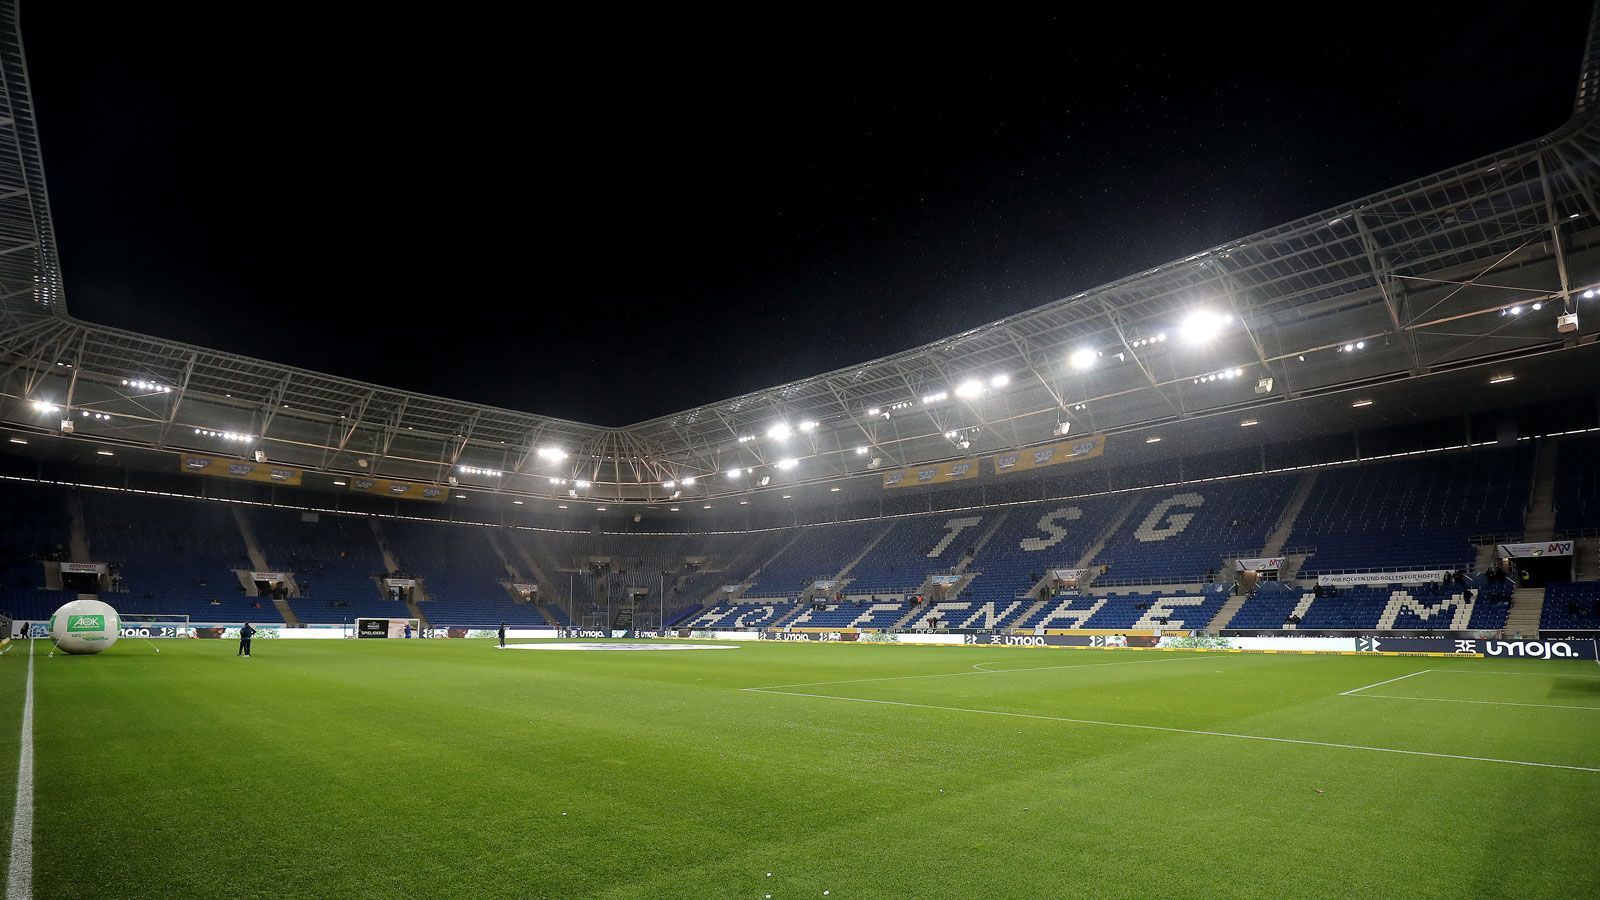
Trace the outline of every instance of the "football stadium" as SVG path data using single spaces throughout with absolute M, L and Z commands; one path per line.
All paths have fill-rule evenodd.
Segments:
M 7 897 L 515 897 L 1594 896 L 1600 791 L 1600 30 L 1587 34 L 1567 122 L 1554 132 L 903 352 L 623 427 L 600 426 L 387 387 L 77 319 L 60 263 L 15 2 L 0 5 L 0 864 Z

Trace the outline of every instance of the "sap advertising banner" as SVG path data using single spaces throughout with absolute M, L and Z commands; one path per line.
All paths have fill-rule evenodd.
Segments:
M 906 468 L 883 473 L 883 485 L 885 489 L 954 482 L 978 477 L 981 470 L 977 459 L 968 459 L 934 465 Z
M 1399 572 L 1327 574 L 1318 576 L 1318 583 L 1325 586 L 1358 585 L 1385 585 L 1389 584 L 1414 585 L 1439 582 L 1447 573 L 1443 570 L 1412 570 Z
M 1025 471 L 1098 457 L 1104 453 L 1105 439 L 1104 435 L 1090 435 L 1080 438 L 996 455 L 991 458 L 996 474 Z

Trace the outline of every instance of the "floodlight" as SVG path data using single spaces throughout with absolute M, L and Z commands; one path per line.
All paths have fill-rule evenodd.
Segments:
M 813 430 L 817 427 L 818 423 L 812 420 L 801 421 L 798 428 L 803 432 L 808 432 Z
M 865 455 L 868 451 L 868 447 L 864 445 L 860 445 L 855 448 L 855 453 L 858 455 Z
M 768 438 L 781 441 L 789 438 L 792 434 L 792 429 L 785 423 L 780 422 L 770 427 L 766 433 Z
M 579 480 L 575 482 L 576 487 L 580 489 L 586 489 L 590 487 L 591 483 L 585 480 Z
M 1010 378 L 1006 373 L 993 376 L 990 380 L 990 386 L 997 389 L 1005 387 L 1009 384 Z
M 672 480 L 663 481 L 661 486 L 666 489 L 670 490 L 675 488 L 677 483 Z
M 537 448 L 536 454 L 540 458 L 547 461 L 560 461 L 566 459 L 568 455 L 564 450 L 551 446 Z
M 740 478 L 744 471 L 738 467 L 731 469 L 726 473 L 729 478 Z
M 681 479 L 681 484 L 685 486 L 693 486 L 696 482 L 697 478 L 694 476 L 686 476 Z
M 956 396 L 963 399 L 970 399 L 978 396 L 982 394 L 984 390 L 984 386 L 982 382 L 976 379 L 969 379 L 962 382 L 955 390 Z
M 1077 371 L 1085 371 L 1093 366 L 1097 358 L 1097 352 L 1089 348 L 1083 348 L 1073 352 L 1069 358 L 1070 367 Z
M 796 468 L 798 464 L 798 460 L 791 458 L 787 458 L 779 461 L 776 466 L 779 470 L 786 471 Z
M 1208 310 L 1198 310 L 1189 314 L 1180 325 L 1180 332 L 1185 341 L 1192 344 L 1202 344 L 1217 337 L 1231 317 Z

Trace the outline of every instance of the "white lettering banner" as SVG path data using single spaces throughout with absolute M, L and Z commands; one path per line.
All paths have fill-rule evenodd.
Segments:
M 102 563 L 78 563 L 64 562 L 60 564 L 60 571 L 64 573 L 75 574 L 103 574 L 106 570 L 106 564 Z
M 1073 568 L 1074 569 L 1057 568 L 1049 570 L 1049 575 L 1052 579 L 1065 582 L 1080 581 L 1083 579 L 1086 570 Z
M 1543 543 L 1525 543 L 1503 544 L 1498 545 L 1497 552 L 1501 557 L 1519 558 L 1553 556 L 1571 556 L 1573 552 L 1573 541 L 1554 541 Z
M 1409 571 L 1365 573 L 1326 574 L 1318 576 L 1318 583 L 1327 586 L 1356 585 L 1385 585 L 1390 584 L 1413 585 L 1437 582 L 1447 573 L 1443 570 L 1411 570 Z
M 284 574 L 280 572 L 268 572 L 252 571 L 250 574 L 252 581 L 256 581 L 273 583 L 285 581 L 286 579 Z
M 1264 571 L 1281 569 L 1285 559 L 1281 557 L 1274 558 L 1260 558 L 1240 559 L 1236 560 L 1237 568 L 1241 571 Z

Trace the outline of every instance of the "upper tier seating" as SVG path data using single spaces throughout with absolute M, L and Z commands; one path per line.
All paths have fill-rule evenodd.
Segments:
M 915 593 L 930 574 L 944 572 L 958 565 L 1000 513 L 994 510 L 946 513 L 895 520 L 887 533 L 853 568 L 847 592 L 856 595 L 894 594 L 899 595 Z
M 517 602 L 503 583 L 508 578 L 502 560 L 490 542 L 488 528 L 403 520 L 386 520 L 381 525 L 400 571 L 421 577 L 428 599 L 417 606 L 431 625 L 488 626 L 503 623 L 514 626 L 543 626 L 547 623 L 535 604 Z
M 233 516 L 233 507 L 227 504 L 105 491 L 86 491 L 82 496 L 85 525 L 91 553 L 99 560 L 116 565 L 127 592 L 106 595 L 105 599 L 122 613 L 188 615 L 193 622 L 282 622 L 282 616 L 270 599 L 247 596 L 234 570 L 251 567 L 243 537 Z
M 1095 586 L 1202 582 L 1205 572 L 1219 570 L 1225 553 L 1260 551 L 1277 525 L 1297 481 L 1291 475 L 1218 482 L 1143 492 L 1125 521 L 1092 562 L 1110 565 L 1110 571 L 1095 578 Z
M 1520 534 L 1532 476 L 1532 446 L 1436 455 L 1322 471 L 1295 524 L 1286 549 L 1313 552 L 1300 571 L 1306 575 L 1331 572 L 1418 569 L 1455 569 L 1470 565 L 1475 555 L 1469 538 L 1477 534 Z
M 1030 504 L 1004 509 L 1005 517 L 969 565 L 967 571 L 976 575 L 962 597 L 979 603 L 1009 600 L 1026 594 L 1048 569 L 1073 567 L 1098 537 L 1118 510 L 1128 503 L 1127 497 L 1115 496 Z
M 1560 533 L 1592 533 L 1600 530 L 1600 434 L 1564 439 L 1559 443 L 1554 500 L 1556 517 L 1555 528 Z
M 842 603 L 827 604 L 821 609 L 807 609 L 784 624 L 793 627 L 866 628 L 886 629 L 895 625 L 905 614 L 909 607 L 908 603 L 896 601 L 847 601 Z
M 883 523 L 874 521 L 810 527 L 806 529 L 804 535 L 787 546 L 757 572 L 753 583 L 745 592 L 745 597 L 794 597 L 807 588 L 814 580 L 834 578 L 862 548 L 876 537 L 885 527 Z
M 366 517 L 324 514 L 316 515 L 316 521 L 305 521 L 300 511 L 252 508 L 246 512 L 264 559 L 273 570 L 290 570 L 302 594 L 289 603 L 303 623 L 331 624 L 347 622 L 359 617 L 409 618 L 410 613 L 403 603 L 387 599 L 375 578 L 383 574 L 384 564 L 370 521 Z

